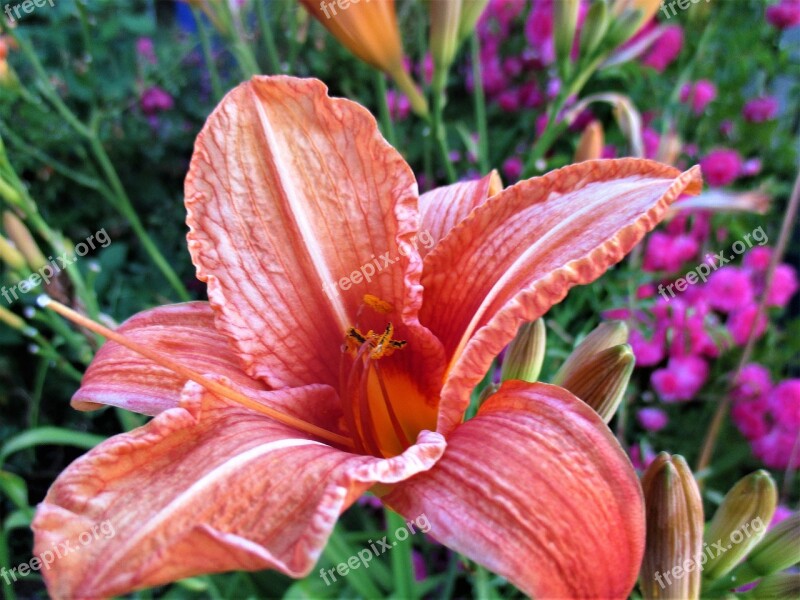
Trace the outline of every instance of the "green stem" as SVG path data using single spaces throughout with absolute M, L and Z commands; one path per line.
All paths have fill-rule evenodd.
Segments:
M 489 584 L 489 572 L 483 567 L 476 563 L 475 566 L 474 585 L 475 589 L 475 596 L 477 600 L 490 600 L 491 596 L 491 592 Z
M 143 226 L 137 214 L 130 201 L 118 175 L 105 150 L 94 131 L 89 140 L 90 146 L 98 162 L 119 202 L 118 209 L 128 220 L 132 228 L 148 254 L 178 295 L 182 301 L 189 301 L 191 297 L 181 281 L 159 250 Z
M 202 51 L 209 74 L 215 101 L 219 101 L 224 93 L 216 63 L 214 58 L 209 36 L 202 13 L 192 6 L 192 13 L 196 23 Z
M 394 594 L 399 598 L 410 600 L 415 600 L 417 596 L 414 578 L 412 553 L 413 547 L 410 541 L 394 542 L 392 547 L 391 558 L 394 580 Z M 387 508 L 383 511 L 386 519 L 386 528 L 387 538 L 392 539 L 396 531 L 406 528 L 406 521 L 399 515 Z
M 278 53 L 273 34 L 272 29 L 267 18 L 266 9 L 267 1 L 259 1 L 255 2 L 257 17 L 271 73 L 276 74 L 281 73 L 280 62 L 278 57 Z
M 472 70 L 473 80 L 473 96 L 475 108 L 475 115 L 478 134 L 478 162 L 482 174 L 486 174 L 490 170 L 488 143 L 488 129 L 486 113 L 485 95 L 482 80 L 480 57 L 480 44 L 477 32 L 474 32 L 471 37 L 470 45 L 471 49 Z
M 449 151 L 446 136 L 446 130 L 443 121 L 443 113 L 445 93 L 445 82 L 446 74 L 437 72 L 434 77 L 432 93 L 433 97 L 433 106 L 431 124 L 432 130 L 432 134 L 439 150 L 441 159 L 447 174 L 448 183 L 454 183 L 457 178 L 456 173 L 449 155 Z
M 379 108 L 379 112 L 383 133 L 390 145 L 396 147 L 395 133 L 388 105 L 387 96 L 387 92 L 385 76 L 381 71 L 375 69 L 375 79 L 377 100 Z

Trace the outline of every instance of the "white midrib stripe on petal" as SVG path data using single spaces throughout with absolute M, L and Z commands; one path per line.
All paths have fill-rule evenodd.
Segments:
M 118 546 L 118 550 L 112 554 L 110 558 L 103 561 L 109 567 L 94 574 L 93 580 L 98 580 L 106 577 L 106 571 L 117 563 L 120 557 L 125 555 L 129 549 L 133 548 L 145 538 L 160 527 L 167 521 L 172 519 L 174 515 L 183 513 L 188 510 L 188 506 L 197 495 L 210 488 L 217 483 L 226 479 L 250 462 L 258 459 L 272 452 L 283 449 L 295 447 L 316 445 L 321 446 L 326 445 L 316 441 L 290 438 L 262 444 L 231 458 L 214 468 L 199 479 L 160 510 L 157 517 L 149 521 L 140 528 L 137 533 Z
M 453 356 L 450 368 L 454 366 L 485 313 L 491 304 L 505 287 L 507 282 L 513 278 L 538 251 L 541 246 L 563 229 L 573 220 L 580 217 L 596 208 L 596 201 L 585 205 L 579 210 L 573 213 L 571 217 L 562 221 L 531 245 L 521 254 L 492 287 L 477 310 L 465 331 Z M 616 194 L 626 193 L 631 189 L 639 188 L 644 184 L 640 179 L 634 178 L 622 189 L 615 189 Z M 616 184 L 620 184 L 623 180 L 617 180 Z M 590 185 L 603 182 L 592 182 Z M 585 191 L 585 187 L 577 191 Z M 551 200 L 547 199 L 545 203 Z
M 277 142 L 277 137 L 269 122 L 269 119 L 262 104 L 256 100 L 254 103 L 264 135 L 268 143 L 280 182 L 281 187 L 289 204 L 291 214 L 294 218 L 299 230 L 305 247 L 310 257 L 315 270 L 318 274 L 321 286 L 335 280 L 325 259 L 325 255 L 317 241 L 317 236 L 311 225 L 311 219 L 307 216 L 305 204 L 302 200 L 302 196 L 296 188 L 294 179 L 286 175 L 290 172 L 289 161 L 281 155 L 281 144 Z M 329 298 L 342 332 L 348 329 L 351 323 L 347 316 L 347 312 L 339 295 Z

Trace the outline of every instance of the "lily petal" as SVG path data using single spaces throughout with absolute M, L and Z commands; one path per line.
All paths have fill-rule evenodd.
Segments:
M 440 542 L 505 577 L 534 598 L 624 598 L 633 587 L 644 550 L 644 507 L 641 491 L 632 466 L 607 427 L 590 408 L 567 391 L 556 386 L 508 381 L 482 407 L 476 417 L 459 426 L 448 438 L 445 456 L 430 470 L 394 487 L 382 500 L 410 520 L 424 514 L 431 524 L 430 533 Z
M 698 193 L 701 183 L 699 166 L 682 173 L 671 167 L 643 159 L 589 161 L 551 172 L 545 176 L 524 181 L 497 194 L 478 208 L 425 257 L 422 282 L 426 293 L 419 320 L 441 339 L 448 357 L 448 377 L 442 393 L 438 430 L 446 434 L 460 421 L 469 400 L 469 392 L 485 374 L 494 357 L 509 343 L 523 322 L 535 320 L 564 298 L 571 287 L 593 281 L 623 258 L 663 216 L 669 205 L 683 193 Z
M 109 597 L 203 573 L 274 568 L 295 577 L 309 573 L 341 513 L 375 482 L 391 484 L 430 468 L 442 454 L 446 443 L 440 434 L 426 432 L 402 455 L 387 460 L 354 455 L 307 438 L 292 429 L 212 395 L 193 382 L 186 385 L 180 406 L 163 412 L 139 429 L 111 438 L 71 465 L 53 484 L 34 518 L 35 554 L 41 556 L 55 548 L 73 548 L 43 572 L 52 598 Z M 333 404 L 330 387 L 316 386 L 250 394 L 279 409 L 314 415 Z
M 187 367 L 201 374 L 215 374 L 225 376 L 237 383 L 257 388 L 260 384 L 247 375 L 226 336 L 217 331 L 214 325 L 214 314 L 209 304 L 204 302 L 192 302 L 165 306 L 141 312 L 127 320 L 116 330 L 134 341 L 168 356 Z M 80 388 L 72 398 L 72 406 L 79 410 L 94 410 L 108 404 L 151 416 L 178 405 L 186 379 L 140 355 L 110 340 L 101 347 L 85 374 Z
M 326 86 L 320 80 L 258 76 L 232 90 L 215 109 L 198 137 L 185 187 L 189 248 L 200 279 L 208 282 L 209 301 L 217 313 L 217 326 L 233 340 L 249 374 L 276 388 L 337 381 L 341 344 L 368 293 L 393 305 L 405 321 L 414 322 L 421 300 L 421 260 L 413 242 L 418 223 L 416 183 L 412 172 L 400 155 L 380 135 L 374 118 L 362 107 L 348 100 L 328 98 Z
M 420 235 L 426 233 L 431 239 L 430 243 L 420 245 L 418 249 L 423 257 L 451 230 L 468 216 L 474 208 L 482 204 L 489 198 L 502 190 L 502 182 L 497 171 L 493 171 L 481 179 L 456 183 L 434 189 L 421 195 L 419 199 L 420 225 Z

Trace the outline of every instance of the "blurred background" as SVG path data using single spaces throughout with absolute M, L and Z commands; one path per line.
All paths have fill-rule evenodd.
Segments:
M 396 10 L 409 82 L 395 72 L 382 73 L 338 41 L 299 3 L 289 0 L 212 2 L 60 0 L 3 3 L 0 49 L 0 209 L 3 213 L 0 265 L 0 565 L 9 568 L 31 559 L 31 513 L 57 475 L 74 459 L 106 437 L 142 425 L 146 418 L 117 409 L 77 413 L 68 403 L 101 340 L 37 308 L 36 297 L 44 292 L 111 326 L 144 309 L 185 299 L 206 299 L 186 251 L 182 189 L 195 137 L 212 109 L 227 91 L 253 74 L 284 74 L 322 78 L 333 95 L 354 99 L 377 116 L 383 133 L 414 168 L 421 190 L 498 170 L 505 185 L 584 159 L 641 156 L 684 167 L 701 164 L 706 185 L 703 196 L 686 201 L 622 263 L 590 287 L 578 288 L 546 315 L 547 347 L 541 378 L 549 380 L 578 341 L 605 319 L 626 320 L 637 366 L 612 427 L 638 469 L 644 469 L 659 451 L 682 454 L 695 469 L 709 515 L 736 481 L 754 470 L 767 469 L 780 494 L 776 520 L 798 510 L 800 447 L 800 329 L 797 266 L 800 262 L 796 216 L 787 210 L 798 167 L 800 119 L 800 5 L 796 0 L 720 0 L 640 3 L 639 18 L 592 56 L 590 34 L 583 31 L 593 2 L 581 2 L 575 41 L 566 54 L 557 52 L 552 0 L 491 0 L 443 70 L 429 39 L 427 3 L 398 0 Z M 201 577 L 132 596 L 137 598 L 362 597 L 349 580 L 327 587 L 315 571 L 300 583 L 272 572 Z M 478 588 L 499 597 L 521 597 L 520 592 L 421 534 L 409 546 L 418 597 L 472 597 Z M 706 254 L 727 251 L 748 234 L 753 241 L 713 276 L 670 301 L 658 289 L 696 268 Z M 340 522 L 343 538 L 358 547 L 385 527 L 378 499 L 355 505 Z M 5 599 L 47 597 L 40 575 L 34 573 L 15 582 L 0 581 Z M 28 286 L 29 278 L 91 238 L 96 243 L 49 281 Z M 327 550 L 319 566 L 335 565 L 335 553 Z M 497 379 L 495 368 L 482 385 Z

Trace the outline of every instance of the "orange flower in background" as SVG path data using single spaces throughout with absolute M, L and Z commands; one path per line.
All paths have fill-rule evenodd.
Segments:
M 566 390 L 553 385 L 507 381 L 464 423 L 471 391 L 522 323 L 539 318 L 575 285 L 592 282 L 633 248 L 679 195 L 700 190 L 699 168 L 684 172 L 643 159 L 588 161 L 498 191 L 496 175 L 439 189 L 419 197 L 412 169 L 382 138 L 371 115 L 352 101 L 329 98 L 321 81 L 258 76 L 228 93 L 199 134 L 186 184 L 190 252 L 199 278 L 208 284 L 209 300 L 146 310 L 123 324 L 97 355 L 72 403 L 83 410 L 110 404 L 156 417 L 143 427 L 107 440 L 70 466 L 54 483 L 33 520 L 37 554 L 107 521 L 117 532 L 55 562 L 43 574 L 54 598 L 110 596 L 203 573 L 274 568 L 297 578 L 311 571 L 341 513 L 369 488 L 407 519 L 426 514 L 435 539 L 505 577 L 526 593 L 539 597 L 624 597 L 635 583 L 644 548 L 644 512 L 640 486 L 627 458 L 597 413 Z
M 404 53 L 400 34 L 394 0 L 371 1 L 367 0 L 353 0 L 341 4 L 335 1 L 300 0 L 301 4 L 353 54 L 362 61 L 390 75 L 408 98 L 415 113 L 425 115 L 428 110 L 426 101 L 405 68 L 403 62 Z

